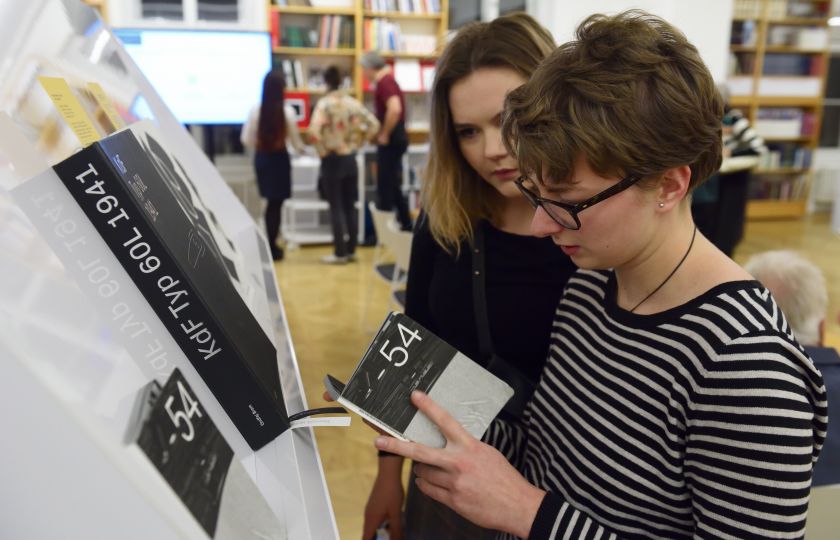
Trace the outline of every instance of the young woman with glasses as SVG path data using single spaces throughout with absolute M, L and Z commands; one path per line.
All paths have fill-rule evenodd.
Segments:
M 526 84 L 509 94 L 503 129 L 505 139 L 516 152 L 523 175 L 518 184 L 528 201 L 537 208 L 531 227 L 535 235 L 549 238 L 581 268 L 569 281 L 555 315 L 548 362 L 521 425 L 491 434 L 495 447 L 473 439 L 456 421 L 421 392 L 411 397 L 416 406 L 439 425 L 448 442 L 442 450 L 380 436 L 377 447 L 421 462 L 415 468 L 419 490 L 481 526 L 498 529 L 510 536 L 534 538 L 801 538 L 804 533 L 812 471 L 826 434 L 826 395 L 822 377 L 795 338 L 769 292 L 695 230 L 690 211 L 690 193 L 719 167 L 721 160 L 720 119 L 723 106 L 710 75 L 695 49 L 679 31 L 657 17 L 633 10 L 614 16 L 593 15 L 578 28 L 577 39 L 560 47 L 543 62 Z
M 553 314 L 565 283 L 577 267 L 546 238 L 536 238 L 528 234 L 534 210 L 514 185 L 521 170 L 502 142 L 500 121 L 506 94 L 526 81 L 539 62 L 556 47 L 549 33 L 532 18 L 520 13 L 462 27 L 439 57 L 432 94 L 431 150 L 423 181 L 422 214 L 415 231 L 407 285 L 406 314 L 473 359 L 494 369 L 500 361 L 507 363 L 507 380 L 522 395 L 532 391 L 545 363 Z M 419 539 L 464 538 L 492 538 L 496 533 L 477 527 L 420 492 L 410 484 L 405 514 L 405 538 Z M 402 538 L 401 510 L 404 494 L 401 477 L 403 458 L 386 454 L 379 457 L 379 471 L 366 507 L 363 538 L 370 539 L 381 522 L 389 521 L 391 540 Z M 509 420 L 522 414 L 510 409 L 503 414 Z M 479 333 L 492 335 L 491 340 L 481 340 Z M 474 276 L 478 270 L 483 283 Z

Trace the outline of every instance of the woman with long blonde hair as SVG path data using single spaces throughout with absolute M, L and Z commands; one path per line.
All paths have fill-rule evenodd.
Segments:
M 474 23 L 463 27 L 443 51 L 437 65 L 435 82 L 431 95 L 431 150 L 423 181 L 422 196 L 423 211 L 415 231 L 407 286 L 406 313 L 469 357 L 486 366 L 513 386 L 518 395 L 497 421 L 517 420 L 542 370 L 547 353 L 552 317 L 565 283 L 576 268 L 549 240 L 528 235 L 534 210 L 514 185 L 520 173 L 516 159 L 506 150 L 501 137 L 500 122 L 506 94 L 525 83 L 539 62 L 556 47 L 551 35 L 531 17 L 520 12 L 485 23 Z M 405 514 L 405 537 L 419 539 L 492 537 L 495 532 L 475 526 L 420 492 L 410 483 Z M 403 461 L 399 456 L 380 454 L 379 472 L 366 507 L 363 538 L 370 539 L 381 522 L 389 521 L 391 540 L 403 538 L 401 510 L 404 496 L 400 473 Z

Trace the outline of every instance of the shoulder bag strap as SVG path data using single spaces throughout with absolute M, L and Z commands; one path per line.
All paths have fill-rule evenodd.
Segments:
M 482 357 L 481 359 L 485 365 L 491 360 L 493 353 L 492 341 L 490 333 L 486 301 L 486 290 L 484 240 L 484 222 L 478 222 L 475 228 L 471 255 L 472 263 L 472 292 L 479 348 Z

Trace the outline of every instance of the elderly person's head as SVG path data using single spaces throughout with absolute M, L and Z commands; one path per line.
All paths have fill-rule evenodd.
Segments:
M 374 81 L 377 72 L 386 66 L 386 60 L 376 51 L 369 51 L 360 58 L 359 62 L 363 69 L 364 76 L 370 81 Z
M 766 252 L 753 256 L 744 267 L 771 292 L 790 325 L 797 340 L 804 346 L 821 346 L 824 320 L 827 308 L 828 298 L 825 280 L 819 268 L 793 251 L 778 250 Z

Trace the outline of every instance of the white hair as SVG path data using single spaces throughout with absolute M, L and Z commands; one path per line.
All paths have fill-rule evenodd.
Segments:
M 787 320 L 800 344 L 804 346 L 820 346 L 820 325 L 825 317 L 828 301 L 828 295 L 824 277 L 819 268 L 809 261 L 793 251 L 779 250 L 765 252 L 754 256 L 745 264 L 745 269 L 764 285 L 772 294 Z

